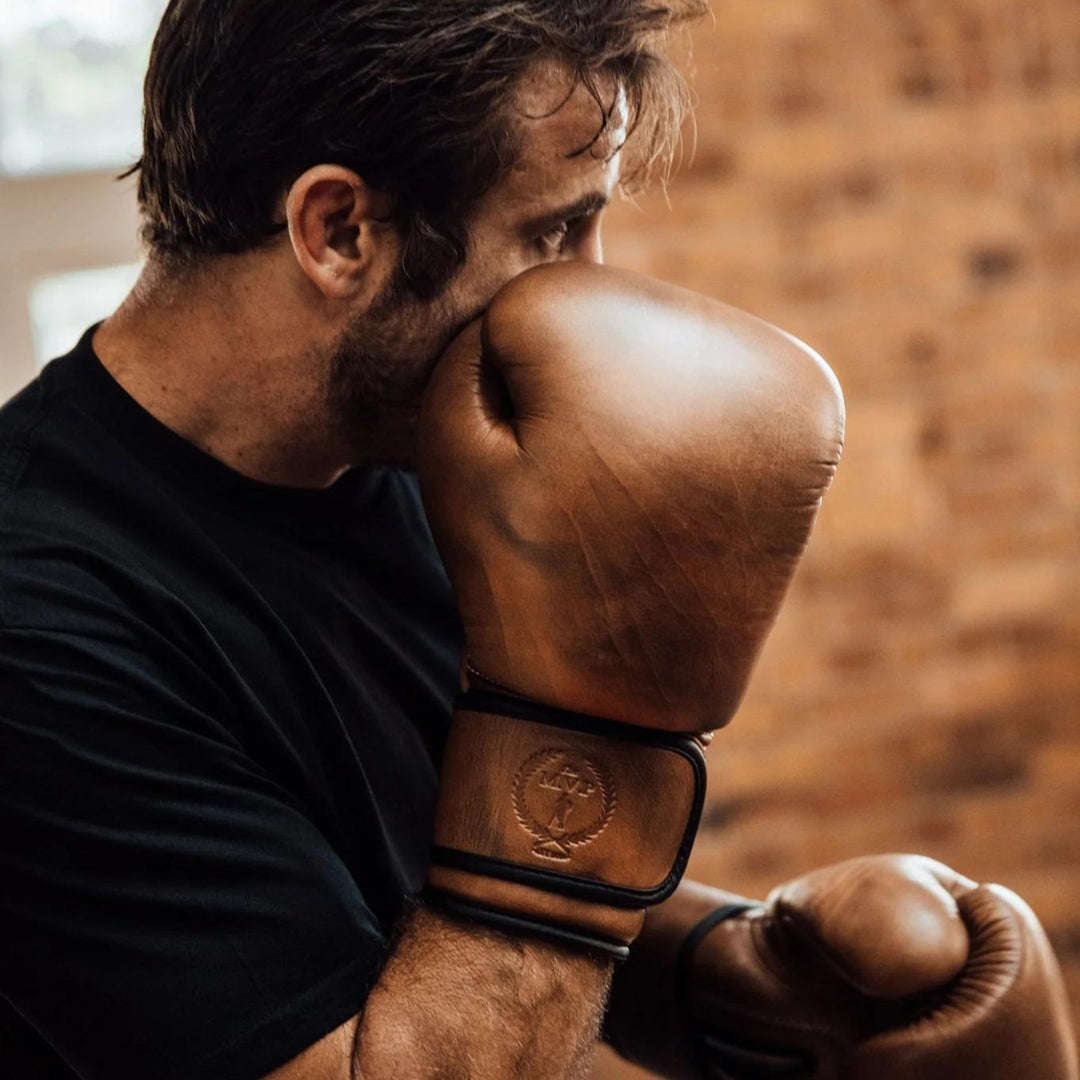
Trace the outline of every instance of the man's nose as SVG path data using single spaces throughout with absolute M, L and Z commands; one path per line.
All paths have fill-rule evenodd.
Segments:
M 574 261 L 581 261 L 602 265 L 604 261 L 602 239 L 602 232 L 598 222 L 583 233 L 569 254 L 570 259 Z

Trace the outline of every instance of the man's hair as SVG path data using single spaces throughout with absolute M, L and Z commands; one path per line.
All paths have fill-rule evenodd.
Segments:
M 317 163 L 345 165 L 392 201 L 391 219 L 403 237 L 401 270 L 408 285 L 419 296 L 435 295 L 466 259 L 469 216 L 480 199 L 515 163 L 518 130 L 509 112 L 519 80 L 538 59 L 556 59 L 595 98 L 598 108 L 597 136 L 581 153 L 603 145 L 618 91 L 626 104 L 634 154 L 623 181 L 640 180 L 671 162 L 687 100 L 685 85 L 660 50 L 668 31 L 707 10 L 707 0 L 169 0 L 153 45 L 145 86 L 143 155 L 128 174 L 138 172 L 144 240 L 152 256 L 184 266 L 208 256 L 252 250 L 282 232 L 280 200 L 295 179 Z

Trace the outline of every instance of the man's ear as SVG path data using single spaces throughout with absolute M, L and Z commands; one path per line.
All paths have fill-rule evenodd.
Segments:
M 293 183 L 286 197 L 285 208 L 289 237 L 300 267 L 322 293 L 331 300 L 352 300 L 370 293 L 370 300 L 380 293 L 395 245 L 395 232 L 386 220 L 388 206 L 386 197 L 371 190 L 355 172 L 337 165 L 318 165 L 306 171 Z

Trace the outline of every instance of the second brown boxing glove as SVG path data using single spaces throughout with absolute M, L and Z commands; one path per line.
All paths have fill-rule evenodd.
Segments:
M 889 855 L 861 858 L 818 870 L 777 889 L 763 905 L 688 881 L 666 903 L 654 908 L 628 962 L 616 972 L 605 1025 L 608 1039 L 622 1056 L 674 1080 L 1078 1080 L 1076 1049 L 1061 974 L 1045 933 L 1027 904 L 1000 886 L 976 884 L 937 862 L 922 857 Z

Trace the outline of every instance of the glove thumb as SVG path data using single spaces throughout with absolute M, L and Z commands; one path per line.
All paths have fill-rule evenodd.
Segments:
M 929 858 L 906 855 L 887 855 L 855 859 L 813 872 L 772 892 L 767 903 L 773 915 L 769 934 L 777 937 L 771 944 L 797 970 L 801 957 L 819 971 L 822 960 L 842 979 L 868 997 L 894 1001 L 932 990 L 952 981 L 962 970 L 969 955 L 970 938 L 954 897 L 976 888 L 974 883 Z

